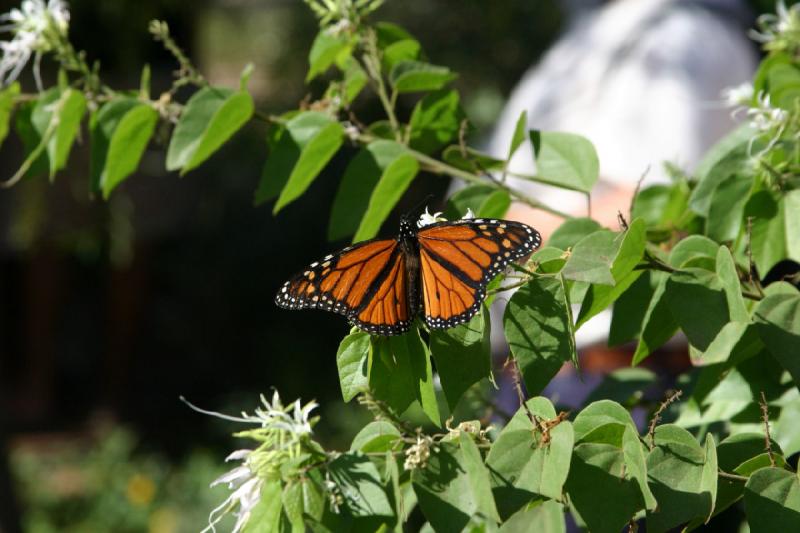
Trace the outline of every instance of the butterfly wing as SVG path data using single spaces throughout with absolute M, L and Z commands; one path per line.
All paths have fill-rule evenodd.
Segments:
M 419 243 L 423 301 L 425 310 L 425 322 L 433 329 L 449 328 L 467 321 L 477 312 L 484 298 L 487 284 L 510 263 L 531 254 L 541 243 L 541 236 L 535 229 L 518 222 L 491 219 L 476 219 L 433 224 L 418 231 L 417 238 Z
M 290 309 L 303 309 L 310 308 L 323 309 L 347 316 L 351 322 L 367 332 L 384 335 L 398 334 L 409 330 L 411 319 L 407 298 L 408 275 L 405 256 L 402 252 L 397 240 L 374 240 L 356 244 L 310 265 L 307 269 L 286 282 L 277 294 L 275 301 L 278 306 Z

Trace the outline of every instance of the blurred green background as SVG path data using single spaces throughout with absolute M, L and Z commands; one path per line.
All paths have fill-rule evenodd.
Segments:
M 225 498 L 226 490 L 207 485 L 226 468 L 222 460 L 237 445 L 229 435 L 238 428 L 191 411 L 177 399 L 181 394 L 202 407 L 233 413 L 256 406 L 258 394 L 276 386 L 287 401 L 299 396 L 321 402 L 319 436 L 327 446 L 343 448 L 368 415 L 358 406 L 341 404 L 334 353 L 348 327 L 345 321 L 320 313 L 290 313 L 276 308 L 271 299 L 283 280 L 303 265 L 342 244 L 325 241 L 331 199 L 349 154 L 339 154 L 307 194 L 273 218 L 269 207 L 253 208 L 252 198 L 265 156 L 264 127 L 252 123 L 208 163 L 181 179 L 164 171 L 164 148 L 153 144 L 145 155 L 139 173 L 118 189 L 108 203 L 87 198 L 87 136 L 53 186 L 42 176 L 0 192 L 0 531 L 196 531 L 203 528 L 209 511 Z M 154 94 L 168 88 L 174 62 L 146 32 L 150 19 L 166 19 L 177 39 L 212 83 L 234 86 L 245 63 L 255 63 L 251 87 L 261 111 L 282 113 L 322 86 L 304 86 L 307 53 L 316 32 L 316 21 L 300 0 L 72 0 L 70 33 L 76 47 L 101 62 L 104 79 L 114 88 L 137 88 L 142 65 L 152 65 Z M 558 0 L 390 0 L 373 18 L 400 23 L 419 38 L 433 63 L 447 65 L 460 74 L 457 84 L 479 137 L 487 133 L 515 82 L 557 36 L 566 18 Z M 431 192 L 441 198 L 448 183 L 439 177 L 416 181 L 399 212 Z M 19 142 L 8 140 L 0 152 L 0 175 L 11 176 L 22 158 Z M 377 102 L 361 97 L 355 111 L 367 122 L 380 114 Z M 43 77 L 52 81 L 56 75 L 46 63 Z M 18 3 L 2 0 L 0 11 L 5 12 Z M 22 82 L 29 92 L 34 87 L 29 72 Z

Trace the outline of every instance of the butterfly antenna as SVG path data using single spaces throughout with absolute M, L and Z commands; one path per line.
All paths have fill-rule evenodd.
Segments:
M 413 214 L 421 214 L 422 207 L 426 207 L 429 202 L 434 198 L 434 194 L 428 194 L 422 201 L 417 204 L 410 210 L 406 213 L 405 218 L 411 219 L 416 218 Z

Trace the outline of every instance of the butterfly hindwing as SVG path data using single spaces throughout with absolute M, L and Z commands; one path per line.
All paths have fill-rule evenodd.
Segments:
M 290 309 L 316 308 L 335 312 L 346 316 L 358 327 L 372 333 L 387 335 L 396 334 L 408 330 L 412 319 L 407 306 L 407 271 L 404 257 L 396 240 L 374 240 L 353 245 L 310 265 L 307 269 L 284 284 L 275 299 L 279 306 Z
M 426 226 L 417 232 L 420 256 L 420 270 L 426 323 L 433 329 L 449 328 L 467 321 L 478 311 L 483 300 L 488 283 L 510 263 L 531 254 L 542 242 L 538 232 L 524 224 L 505 220 L 485 219 L 474 219 L 454 222 L 443 222 Z

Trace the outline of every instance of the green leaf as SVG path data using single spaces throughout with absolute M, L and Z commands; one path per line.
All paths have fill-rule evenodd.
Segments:
M 329 240 L 337 240 L 353 234 L 357 231 L 359 224 L 367 210 L 371 193 L 380 179 L 386 168 L 406 150 L 404 146 L 394 141 L 379 140 L 371 143 L 356 154 L 347 166 L 333 202 L 328 233 Z
M 72 89 L 66 89 L 61 95 L 55 106 L 52 120 L 57 120 L 55 132 L 48 143 L 47 151 L 50 163 L 50 178 L 53 179 L 57 171 L 65 168 L 74 141 L 79 131 L 81 122 L 86 109 L 86 100 L 82 92 Z
M 470 210 L 477 218 L 502 218 L 510 207 L 511 199 L 507 192 L 488 185 L 475 184 L 461 189 L 449 197 L 445 215 L 450 220 L 461 218 Z
M 474 469 L 480 472 L 474 456 L 465 459 L 465 450 L 453 442 L 442 442 L 432 449 L 426 467 L 413 470 L 411 477 L 415 493 L 422 512 L 437 532 L 453 532 L 460 533 L 469 522 L 472 516 L 478 513 L 492 512 L 487 499 L 488 477 L 480 474 L 476 477 L 469 474 Z M 466 462 L 472 462 L 468 467 Z
M 580 327 L 587 321 L 605 309 L 625 292 L 642 274 L 642 270 L 633 270 L 643 256 L 645 241 L 645 225 L 643 219 L 636 219 L 630 224 L 629 229 L 615 238 L 614 244 L 618 249 L 609 270 L 614 281 L 614 286 L 592 284 L 587 291 L 583 301 L 577 321 L 576 328 Z M 565 278 L 570 263 L 565 266 Z M 576 245 L 576 251 L 580 248 Z
M 510 161 L 512 157 L 520 146 L 525 140 L 527 125 L 527 111 L 523 110 L 516 123 L 509 148 L 508 157 L 507 155 L 506 161 Z
M 344 73 L 344 77 L 342 91 L 345 103 L 350 104 L 354 101 L 368 83 L 369 79 L 367 74 L 357 61 L 350 58 L 346 63 Z
M 358 331 L 347 335 L 339 345 L 336 358 L 341 388 L 344 401 L 348 402 L 360 392 L 365 392 L 369 387 L 368 378 L 370 343 L 370 335 L 364 332 Z
M 234 91 L 224 88 L 204 87 L 194 94 L 188 101 L 174 130 L 167 153 L 167 169 L 172 171 L 180 169 L 182 175 L 200 165 L 215 152 L 252 117 L 254 110 L 253 99 L 247 91 Z
M 639 270 L 632 270 L 613 286 L 592 284 L 587 291 L 582 303 L 576 324 L 576 330 L 584 324 L 590 319 L 604 310 L 618 299 L 641 275 L 643 271 Z
M 409 142 L 410 148 L 429 154 L 444 146 L 453 139 L 457 137 L 464 115 L 459 102 L 459 93 L 454 90 L 441 90 L 426 95 L 416 104 L 409 121 L 410 135 Z
M 564 483 L 568 476 L 574 439 L 572 425 L 567 421 L 563 421 L 552 427 L 549 433 L 550 440 L 546 443 L 542 441 L 542 432 L 532 424 L 525 409 L 520 408 L 495 441 L 487 456 L 486 463 L 492 476 L 492 488 L 501 516 L 509 516 L 521 507 L 538 496 L 561 500 Z M 552 420 L 556 418 L 556 412 L 549 400 L 538 396 L 526 402 L 532 414 L 544 420 Z
M 503 218 L 506 214 L 511 205 L 512 201 L 511 197 L 507 191 L 503 190 L 496 190 L 489 195 L 480 207 L 478 211 L 475 213 L 477 217 L 484 218 Z
M 562 271 L 565 277 L 572 280 L 603 284 L 612 286 L 616 283 L 610 270 L 616 252 L 615 239 L 616 234 L 608 230 L 603 229 L 588 235 L 576 243 Z
M 598 231 L 602 229 L 599 223 L 590 218 L 576 218 L 567 220 L 558 227 L 553 233 L 548 241 L 548 246 L 559 248 L 563 250 L 573 247 L 582 239 L 588 235 Z
M 800 98 L 800 70 L 792 64 L 776 64 L 767 72 L 770 100 L 771 104 L 789 111 L 793 111 L 797 99 Z
M 652 272 L 651 276 L 655 287 L 642 322 L 641 333 L 632 361 L 632 365 L 636 365 L 669 340 L 678 329 L 678 325 L 672 315 L 666 294 L 666 287 L 669 277 L 663 272 Z
M 394 449 L 394 445 L 402 436 L 398 429 L 391 423 L 384 421 L 373 421 L 366 425 L 354 438 L 351 444 L 350 451 L 360 451 L 364 453 L 375 453 L 386 452 Z
M 470 435 L 462 432 L 459 439 L 462 463 L 466 472 L 470 487 L 476 506 L 476 511 L 484 516 L 496 522 L 500 521 L 491 488 L 489 472 L 483 461 L 480 451 Z
M 458 76 L 445 67 L 433 65 L 418 61 L 408 60 L 404 60 L 396 63 L 390 72 L 389 79 L 395 91 L 399 93 L 417 92 L 424 91 L 434 91 L 442 88 Z
M 129 110 L 118 123 L 111 136 L 105 161 L 105 165 L 100 178 L 100 185 L 104 199 L 108 198 L 112 190 L 138 169 L 139 162 L 149 142 L 158 121 L 158 112 L 150 106 L 142 104 Z
M 798 346 L 800 346 L 800 292 L 788 288 L 784 291 L 770 294 L 757 304 L 754 315 L 758 333 L 768 350 L 791 375 L 796 385 L 800 386 L 800 357 L 798 357 Z
M 101 107 L 97 112 L 93 113 L 90 122 L 90 142 L 91 148 L 90 171 L 90 192 L 99 193 L 102 189 L 103 175 L 105 171 L 108 159 L 108 153 L 113 135 L 122 120 L 129 111 L 143 104 L 134 99 L 125 97 L 112 100 Z
M 251 511 L 250 516 L 242 530 L 243 533 L 270 533 L 278 530 L 282 508 L 282 490 L 280 480 L 266 480 L 261 488 L 259 501 Z
M 349 55 L 352 47 L 352 40 L 346 32 L 342 32 L 337 34 L 331 31 L 327 28 L 323 28 L 317 35 L 311 47 L 309 54 L 309 69 L 306 78 L 306 83 L 328 70 L 329 67 L 343 56 Z
M 722 287 L 722 283 L 716 273 L 694 268 L 688 268 L 681 271 L 676 271 L 670 275 L 666 288 L 666 297 L 671 314 L 686 335 L 691 345 L 701 351 L 705 351 L 730 318 L 726 294 Z M 686 304 L 691 301 L 691 305 Z
M 575 446 L 566 489 L 573 507 L 592 533 L 619 533 L 634 515 L 642 506 L 642 497 L 640 489 L 636 481 L 625 478 L 626 465 L 622 449 L 609 443 L 580 443 Z
M 655 282 L 649 271 L 644 271 L 617 299 L 614 304 L 608 342 L 608 346 L 617 346 L 638 337 L 641 333 L 644 319 L 655 289 Z
M 719 244 L 704 236 L 698 235 L 692 235 L 680 241 L 671 251 L 668 259 L 668 263 L 675 268 L 681 268 L 687 265 L 690 261 L 694 262 L 699 258 L 708 258 L 711 260 L 706 263 L 713 265 L 718 252 Z M 714 270 L 713 266 L 709 269 Z
M 59 87 L 54 87 L 42 93 L 36 101 L 30 115 L 30 124 L 36 135 L 28 135 L 31 148 L 27 158 L 18 172 L 24 172 L 43 158 L 38 154 L 45 150 L 50 174 L 50 182 L 55 176 L 56 172 L 65 166 L 73 143 L 80 127 L 80 122 L 86 109 L 86 101 L 82 93 L 71 89 L 65 89 L 62 93 Z M 16 174 L 12 180 L 16 179 Z
M 69 88 L 60 93 L 59 88 L 54 87 L 43 93 L 36 102 L 30 117 L 30 122 L 35 130 L 39 141 L 37 145 L 43 143 L 46 150 L 49 167 L 49 174 L 52 181 L 57 171 L 65 166 L 72 146 L 80 127 L 80 123 L 86 108 L 85 98 L 81 92 Z M 30 165 L 32 161 L 26 161 L 24 165 Z M 43 147 L 37 146 L 36 150 Z
M 376 398 L 383 401 L 398 413 L 402 414 L 416 398 L 411 365 L 408 359 L 397 359 L 390 346 L 389 338 L 383 337 L 371 337 L 372 352 L 370 359 L 369 386 Z
M 304 511 L 303 494 L 303 487 L 301 482 L 293 480 L 286 484 L 283 491 L 281 499 L 284 513 L 290 524 L 292 533 L 305 533 L 305 528 L 303 516 Z
M 384 67 L 387 72 L 391 72 L 395 65 L 402 61 L 419 59 L 421 52 L 421 45 L 416 39 L 401 39 L 390 44 L 384 48 L 382 60 Z
M 642 189 L 636 196 L 631 213 L 633 219 L 641 217 L 645 220 L 646 224 L 650 227 L 673 223 L 678 220 L 684 213 L 688 204 L 689 189 L 685 182 L 681 182 L 671 185 L 655 185 Z
M 503 168 L 504 162 L 480 151 L 467 147 L 463 147 L 456 145 L 450 145 L 442 152 L 442 159 L 449 164 L 459 169 L 471 172 L 486 172 L 494 170 L 499 170 Z
M 318 521 L 322 518 L 326 505 L 325 497 L 321 485 L 322 477 L 319 473 L 309 472 L 308 476 L 303 479 L 301 483 L 303 492 L 303 506 L 306 514 L 313 519 Z
M 474 384 L 491 375 L 491 353 L 489 311 L 483 307 L 469 322 L 447 330 L 433 330 L 430 335 L 430 349 L 434 358 L 444 394 L 452 413 L 462 395 Z
M 607 230 L 601 230 L 586 236 L 576 244 L 562 271 L 564 277 L 573 280 L 615 286 L 624 279 L 630 283 L 636 280 L 627 277 L 643 256 L 645 241 L 645 225 L 643 220 L 635 219 L 626 231 L 616 234 Z M 586 313 L 591 311 L 595 314 L 605 307 L 592 309 L 591 304 Z M 616 292 L 615 297 L 622 293 L 626 287 Z M 609 297 L 615 292 L 609 291 L 605 298 Z
M 621 449 L 623 445 L 623 438 L 626 427 L 630 427 L 636 432 L 636 427 L 628 411 L 619 404 L 610 400 L 601 400 L 588 405 L 578 414 L 573 423 L 576 443 L 586 442 L 610 444 Z
M 301 128 L 303 133 L 297 133 L 298 137 L 304 134 L 311 134 L 310 138 L 303 144 L 298 156 L 291 164 L 290 171 L 273 210 L 275 214 L 285 206 L 303 194 L 342 145 L 344 132 L 342 126 L 337 122 L 330 122 L 318 128 L 319 122 L 315 120 L 308 120 L 309 124 Z M 294 127 L 288 128 L 289 133 L 288 144 L 292 143 L 299 124 L 295 122 Z M 273 170 L 268 159 L 262 178 L 262 184 L 268 177 L 268 172 Z M 285 167 L 279 167 L 276 173 L 280 175 Z M 283 140 L 278 143 L 278 150 L 282 150 Z M 283 163 L 282 154 L 277 164 Z M 257 195 L 258 202 L 261 186 Z
M 1 146 L 8 133 L 11 115 L 15 102 L 15 98 L 20 94 L 20 86 L 18 82 L 14 82 L 10 85 L 0 90 L 0 144 Z
M 706 452 L 688 431 L 672 424 L 657 426 L 654 436 L 654 446 L 647 458 L 647 466 L 651 490 L 659 504 L 657 510 L 647 513 L 647 523 L 648 531 L 659 532 L 668 530 L 698 517 L 708 517 L 713 510 L 716 487 L 712 487 L 711 479 L 715 480 L 717 471 L 716 456 Z M 708 471 L 713 469 L 713 478 Z
M 538 394 L 557 373 L 564 363 L 574 359 L 575 349 L 571 323 L 563 284 L 557 279 L 537 278 L 528 283 L 512 295 L 506 308 L 503 321 L 505 334 L 512 354 L 520 366 L 525 387 L 530 395 Z
M 550 274 L 559 273 L 563 267 L 566 261 L 564 251 L 560 249 L 549 246 L 545 246 L 532 254 L 530 261 L 532 263 L 538 265 L 538 270 L 541 272 Z
M 756 433 L 742 433 L 729 436 L 717 446 L 718 465 L 721 470 L 730 473 L 734 472 L 745 462 L 763 453 L 764 447 L 764 435 Z M 740 499 L 744 492 L 744 484 L 740 481 L 717 476 L 716 503 L 713 515 L 718 514 Z M 697 525 L 701 524 L 706 519 L 697 519 Z
M 643 444 L 640 439 L 638 432 L 635 428 L 629 425 L 625 425 L 622 441 L 623 454 L 625 463 L 627 476 L 634 479 L 638 485 L 642 495 L 645 509 L 651 511 L 655 510 L 658 504 L 647 482 L 647 473 L 646 458 Z
M 745 508 L 749 526 L 752 533 L 784 531 L 800 531 L 800 480 L 795 473 L 780 468 L 765 468 L 754 473 L 746 483 L 744 495 Z
M 389 337 L 389 344 L 396 360 L 401 361 L 406 361 L 410 362 L 413 391 L 415 398 L 420 404 L 424 412 L 435 425 L 441 426 L 441 419 L 434 389 L 430 353 L 427 346 L 420 337 L 418 329 L 414 328 L 406 334 Z
M 750 174 L 732 174 L 722 180 L 714 190 L 711 197 L 705 231 L 706 235 L 719 242 L 734 240 L 738 235 L 742 225 L 745 206 L 755 179 Z
M 742 294 L 738 275 L 732 254 L 728 248 L 724 246 L 720 246 L 716 258 L 716 272 L 725 293 L 730 318 L 732 321 L 745 322 L 750 322 L 750 316 L 744 301 Z
M 511 516 L 507 521 L 503 523 L 497 533 L 528 533 L 533 530 L 539 533 L 566 533 L 566 528 L 563 505 L 555 501 L 549 500 L 534 503 Z
M 743 322 L 730 322 L 725 324 L 704 351 L 690 346 L 690 357 L 693 365 L 698 366 L 705 366 L 719 363 L 727 361 L 736 347 L 744 336 L 750 325 Z
M 750 168 L 749 164 L 751 144 L 751 139 L 757 134 L 748 124 L 744 124 L 725 137 L 710 149 L 698 166 L 695 175 L 698 180 L 697 186 L 691 194 L 689 202 L 691 209 L 701 216 L 708 217 L 713 195 L 719 184 L 733 174 L 746 174 L 746 169 Z
M 380 475 L 374 463 L 361 453 L 349 452 L 341 455 L 329 463 L 327 469 L 331 479 L 337 486 L 340 493 L 343 497 L 345 506 L 354 517 L 394 516 L 394 511 L 385 489 Z
M 599 173 L 599 162 L 595 148 L 589 140 L 576 134 L 557 132 L 544 132 L 533 130 L 529 132 L 537 168 L 537 181 L 554 185 L 565 188 L 588 193 L 597 181 Z
M 409 154 L 405 153 L 399 156 L 386 167 L 370 197 L 367 209 L 354 238 L 354 242 L 373 238 L 379 231 L 382 224 L 388 216 L 392 209 L 402 196 L 419 171 L 419 165 L 415 158 Z

